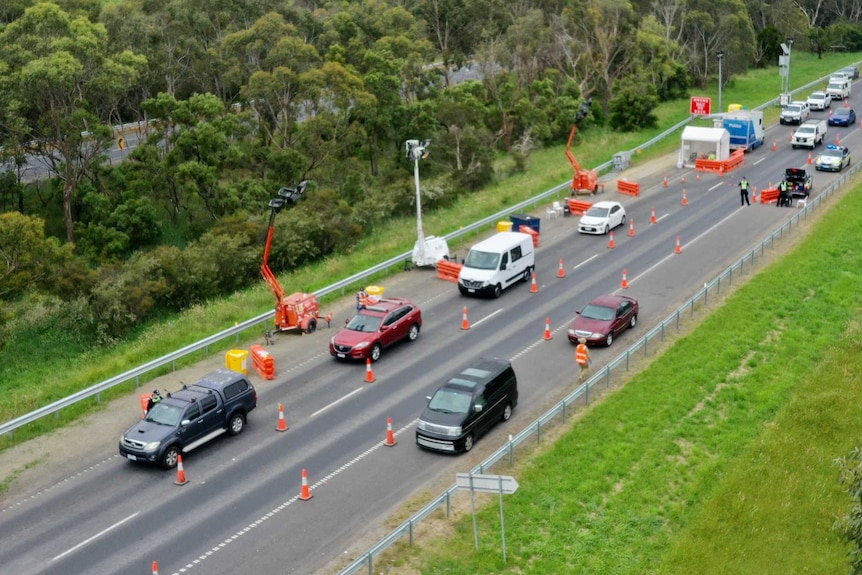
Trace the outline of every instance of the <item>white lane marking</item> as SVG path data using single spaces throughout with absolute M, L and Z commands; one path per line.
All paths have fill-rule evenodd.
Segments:
M 767 158 L 768 157 L 763 157 L 753 163 L 753 165 L 756 165 L 766 160 Z
M 139 512 L 133 514 L 110 526 L 102 531 L 71 548 L 52 559 L 53 562 L 63 557 L 88 544 L 89 543 L 123 524 L 137 516 Z
M 277 506 L 235 533 L 206 551 L 183 567 L 173 573 L 173 575 L 184 574 L 197 566 L 201 566 L 203 561 L 213 556 L 215 552 L 225 548 L 231 543 L 258 527 L 262 527 L 266 520 L 274 518 L 277 513 L 284 510 L 291 505 L 299 501 L 299 492 L 297 494 Z M 317 482 L 309 486 L 309 490 L 313 491 L 323 486 L 330 480 L 371 454 L 385 446 L 385 440 L 381 440 L 368 449 Z M 418 417 L 394 433 L 396 437 L 402 434 L 416 425 L 418 421 Z
M 598 257 L 598 254 L 594 254 L 594 255 L 578 264 L 573 267 L 572 270 L 575 270 L 581 267 L 594 259 Z
M 743 208 L 740 206 L 733 212 L 685 244 L 681 244 L 681 246 L 691 246 L 704 237 L 713 230 L 735 215 L 740 212 Z M 668 260 L 676 255 L 673 251 L 664 258 L 655 263 L 655 264 L 630 280 L 628 280 L 629 285 L 633 284 L 634 282 L 643 277 Z M 619 288 L 612 293 L 616 294 L 621 292 L 623 288 Z
M 724 185 L 723 182 L 720 182 L 709 188 L 708 187 L 708 191 L 712 191 Z
M 496 315 L 504 310 L 501 308 L 493 312 L 487 316 L 473 323 L 472 326 L 476 326 Z
M 318 415 L 345 400 L 364 389 L 363 387 L 360 387 L 331 403 L 311 414 L 312 418 Z

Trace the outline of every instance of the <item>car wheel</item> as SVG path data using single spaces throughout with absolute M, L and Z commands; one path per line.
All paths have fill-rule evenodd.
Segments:
M 373 363 L 374 362 L 378 361 L 382 353 L 382 348 L 379 343 L 375 343 L 372 347 L 369 356 Z
M 626 216 L 624 215 L 623 214 L 620 225 L 623 226 L 625 225 L 626 221 Z
M 629 328 L 633 328 L 636 326 L 637 322 L 637 316 L 636 314 L 632 316 L 629 322 Z
M 179 457 L 180 451 L 178 447 L 174 445 L 167 448 L 165 452 L 162 457 L 162 466 L 166 469 L 171 469 L 176 467 Z
M 525 271 L 522 280 L 525 282 L 529 282 L 531 278 L 531 268 L 528 267 Z
M 609 332 L 606 338 L 605 343 L 606 346 L 609 347 L 612 345 L 613 341 L 613 332 Z
M 474 442 L 473 440 L 473 436 L 471 435 L 467 435 L 465 439 L 463 451 L 466 452 L 470 452 L 473 447 Z
M 604 234 L 607 235 L 609 233 L 610 229 L 609 225 L 607 223 L 604 229 Z
M 500 297 L 502 293 L 502 289 L 500 284 L 496 284 L 494 287 L 493 296 L 494 298 L 498 298 Z
M 245 425 L 245 419 L 242 413 L 238 413 L 233 415 L 230 421 L 229 428 L 229 434 L 233 436 L 240 434 L 243 430 Z
M 311 320 L 308 325 L 306 329 L 306 333 L 309 334 L 314 333 L 316 330 L 317 325 L 315 320 Z
M 507 403 L 505 407 L 501 417 L 502 421 L 507 421 L 511 418 L 512 412 L 512 407 L 510 403 Z
M 412 342 L 416 340 L 419 334 L 419 328 L 418 324 L 413 323 L 409 329 L 407 339 Z

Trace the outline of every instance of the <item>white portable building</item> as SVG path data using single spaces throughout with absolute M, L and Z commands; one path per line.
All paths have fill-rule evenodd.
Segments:
M 691 168 L 695 166 L 695 162 L 698 158 L 718 160 L 727 160 L 730 156 L 730 134 L 725 128 L 713 128 L 688 126 L 683 130 L 681 141 L 681 147 L 677 164 L 679 168 L 687 167 Z

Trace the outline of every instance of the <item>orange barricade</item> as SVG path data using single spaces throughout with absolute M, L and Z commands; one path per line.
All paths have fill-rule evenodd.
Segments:
M 518 230 L 520 233 L 531 234 L 534 247 L 539 248 L 539 232 L 538 232 L 529 226 L 521 225 Z
M 260 345 L 253 345 L 248 347 L 253 359 L 253 364 L 254 368 L 261 377 L 268 380 L 274 379 L 275 373 L 275 364 L 273 356 Z
M 765 204 L 777 202 L 779 195 L 779 190 L 776 188 L 769 188 L 761 190 L 760 195 L 760 203 Z
M 617 181 L 617 188 L 618 192 L 628 195 L 633 196 L 640 196 L 640 187 L 639 183 L 638 183 L 623 179 Z
M 570 214 L 575 215 L 582 215 L 592 206 L 592 202 L 591 202 L 569 198 L 568 202 Z
M 697 159 L 695 162 L 695 170 L 702 171 L 714 172 L 720 174 L 726 173 L 740 166 L 744 160 L 744 149 L 736 149 L 727 160 L 721 160 Z
M 436 264 L 438 277 L 440 279 L 457 283 L 460 271 L 463 266 L 460 264 L 448 261 L 444 259 L 437 262 Z

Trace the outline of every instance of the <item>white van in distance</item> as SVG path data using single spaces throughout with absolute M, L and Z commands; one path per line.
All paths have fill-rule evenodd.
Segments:
M 500 232 L 473 246 L 466 257 L 458 278 L 458 287 L 461 295 L 491 295 L 496 298 L 502 294 L 503 290 L 520 281 L 528 281 L 535 267 L 535 256 L 532 235 L 518 232 Z

